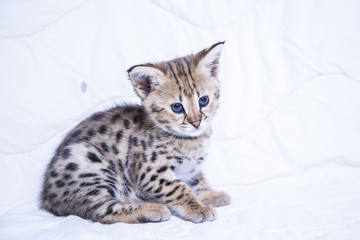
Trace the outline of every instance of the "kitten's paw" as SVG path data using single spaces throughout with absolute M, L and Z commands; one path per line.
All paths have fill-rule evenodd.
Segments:
M 188 214 L 185 217 L 185 219 L 191 221 L 195 223 L 201 223 L 207 221 L 212 221 L 216 219 L 216 210 L 210 206 L 201 206 L 201 207 L 195 210 L 190 210 Z
M 204 194 L 201 198 L 201 202 L 206 205 L 210 205 L 214 207 L 218 207 L 222 206 L 229 205 L 231 201 L 231 198 L 227 193 L 223 192 L 211 192 Z
M 142 214 L 142 216 L 137 220 L 141 223 L 152 222 L 157 222 L 166 221 L 170 219 L 171 213 L 169 209 L 164 205 L 152 203 L 144 203 Z

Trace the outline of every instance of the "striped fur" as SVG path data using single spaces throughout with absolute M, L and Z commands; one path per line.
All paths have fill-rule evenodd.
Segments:
M 196 54 L 160 63 L 136 65 L 127 71 L 136 91 L 142 101 L 142 105 L 126 105 L 113 108 L 103 112 L 96 113 L 79 124 L 68 134 L 58 148 L 46 171 L 41 198 L 41 207 L 57 215 L 77 215 L 83 218 L 104 223 L 114 223 L 118 222 L 135 223 L 155 222 L 168 220 L 171 213 L 193 222 L 211 221 L 215 219 L 216 213 L 213 207 L 225 205 L 230 202 L 230 197 L 222 192 L 215 192 L 207 183 L 201 171 L 201 166 L 207 154 L 207 147 L 211 132 L 211 120 L 217 109 L 220 87 L 217 79 L 219 58 L 223 42 L 220 42 Z

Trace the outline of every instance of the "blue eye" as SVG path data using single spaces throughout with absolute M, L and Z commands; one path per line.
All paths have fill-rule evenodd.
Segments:
M 209 97 L 208 96 L 204 96 L 200 98 L 199 101 L 199 105 L 200 107 L 204 107 L 208 105 L 209 101 Z
M 171 108 L 174 113 L 180 113 L 184 112 L 184 109 L 182 105 L 183 104 L 177 103 L 174 104 L 173 105 L 172 103 Z

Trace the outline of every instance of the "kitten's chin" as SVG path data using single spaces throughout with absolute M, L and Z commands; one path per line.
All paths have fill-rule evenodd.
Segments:
M 195 128 L 191 127 L 183 129 L 175 129 L 171 131 L 171 134 L 177 136 L 177 137 L 186 138 L 195 138 L 200 136 L 206 133 L 208 129 L 204 126 L 200 126 L 199 128 Z

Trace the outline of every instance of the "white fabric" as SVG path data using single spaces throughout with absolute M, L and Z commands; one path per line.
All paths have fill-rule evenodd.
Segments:
M 0 239 L 246 239 L 360 239 L 360 30 L 360 1 L 310 0 L 299 1 L 241 0 L 184 0 L 180 1 L 154 0 L 121 1 L 113 0 L 1 0 L 0 5 L 0 167 Z M 218 220 L 196 225 L 173 216 L 168 222 L 134 225 L 122 224 L 105 225 L 90 222 L 74 216 L 56 217 L 40 209 L 38 202 L 43 173 L 56 147 L 67 132 L 89 114 L 125 102 L 138 102 L 125 71 L 134 64 L 165 60 L 197 51 L 226 39 L 221 61 L 221 80 L 222 86 L 221 105 L 214 124 L 214 136 L 205 169 L 208 179 L 216 189 L 227 191 L 232 197 L 232 205 L 218 209 Z

